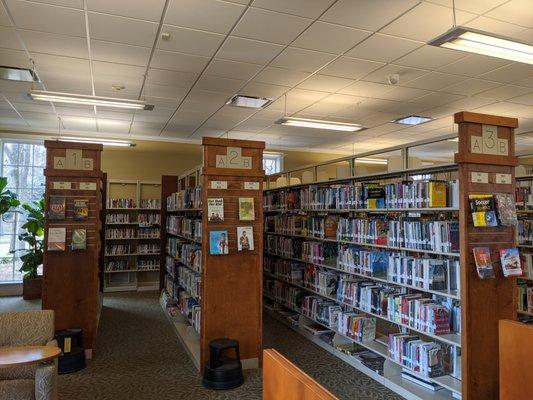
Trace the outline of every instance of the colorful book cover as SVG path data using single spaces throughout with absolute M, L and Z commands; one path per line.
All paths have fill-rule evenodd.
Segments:
M 208 214 L 209 222 L 219 222 L 224 221 L 224 198 L 208 198 Z
M 88 218 L 89 212 L 89 203 L 88 199 L 75 199 L 74 202 L 74 214 L 73 216 L 75 220 L 85 220 Z
M 367 208 L 370 209 L 379 209 L 385 207 L 385 191 L 383 187 L 379 186 L 369 186 L 366 188 Z
M 85 250 L 86 248 L 86 229 L 74 229 L 72 233 L 71 244 L 71 249 L 74 250 Z
M 429 181 L 429 207 L 433 208 L 434 207 L 447 207 L 447 185 L 445 182 L 435 181 Z
M 517 248 L 510 248 L 506 249 L 500 249 L 499 251 L 502 270 L 505 277 L 514 276 L 521 276 L 522 272 L 519 252 Z
M 470 208 L 472 215 L 473 223 L 475 227 L 493 227 L 498 225 L 496 216 L 495 207 L 494 195 L 490 194 L 477 194 L 473 195 L 469 195 Z
M 65 202 L 65 197 L 63 196 L 51 195 L 49 198 L 49 207 L 48 218 L 52 220 L 56 220 L 65 219 L 65 209 L 66 211 Z
M 209 237 L 210 255 L 221 255 L 229 253 L 228 242 L 228 233 L 226 229 L 221 231 L 209 231 Z
M 238 241 L 237 245 L 238 251 L 249 251 L 254 250 L 253 226 L 245 226 L 243 227 L 237 227 L 237 235 Z
M 254 199 L 250 197 L 246 197 L 248 198 L 239 198 L 239 219 L 243 221 L 251 221 L 255 220 Z
M 498 217 L 499 221 L 502 226 L 516 226 L 518 222 L 517 219 L 516 209 L 514 196 L 512 194 L 504 193 L 495 193 L 495 199 L 498 213 Z
M 488 247 L 474 247 L 473 250 L 474 258 L 478 275 L 482 279 L 494 278 L 495 276 L 493 266 L 491 259 L 490 250 Z
M 65 251 L 66 233 L 66 227 L 59 227 L 55 228 L 48 228 L 48 243 L 47 247 L 48 251 Z

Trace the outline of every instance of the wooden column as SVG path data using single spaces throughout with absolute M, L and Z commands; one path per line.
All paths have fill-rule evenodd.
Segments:
M 498 250 L 515 246 L 515 227 L 474 227 L 469 207 L 468 194 L 514 193 L 514 168 L 517 164 L 517 158 L 514 154 L 514 130 L 517 126 L 517 119 L 466 112 L 455 113 L 455 121 L 459 126 L 459 151 L 454 157 L 459 166 L 460 196 L 460 241 L 462 334 L 462 399 L 467 400 L 497 400 L 499 391 L 498 346 L 498 320 L 516 318 L 514 293 L 515 278 L 505 278 L 500 267 Z M 472 249 L 479 246 L 490 247 L 496 278 L 481 280 L 477 274 Z
M 168 196 L 178 191 L 178 176 L 163 175 L 161 179 L 161 215 L 160 219 L 161 223 L 160 230 L 160 254 L 161 252 L 160 261 L 160 290 L 164 290 L 165 286 L 166 258 L 167 254 L 166 250 L 168 236 L 166 224 L 167 222 L 168 216 L 166 200 Z
M 102 183 L 101 160 L 102 145 L 53 141 L 44 141 L 47 152 L 46 168 L 44 172 L 46 179 L 45 202 L 45 212 L 44 260 L 43 267 L 44 271 L 42 309 L 53 309 L 55 313 L 55 329 L 83 328 L 83 344 L 90 357 L 95 348 L 97 323 L 99 282 L 98 277 L 98 264 L 100 245 L 100 233 L 101 227 L 100 212 L 102 206 L 101 187 Z M 65 251 L 48 251 L 47 246 L 49 228 L 66 228 Z M 50 220 L 48 216 L 50 195 L 65 196 L 66 214 L 64 219 Z M 73 220 L 73 199 L 87 199 L 89 203 L 89 214 L 87 220 L 79 221 Z M 73 229 L 86 229 L 87 238 L 85 250 L 70 250 Z
M 262 351 L 262 305 L 263 199 L 262 191 L 264 176 L 262 162 L 264 142 L 211 138 L 203 137 L 203 153 L 202 198 L 203 202 L 202 223 L 202 258 L 203 262 L 202 283 L 201 346 L 201 360 L 205 363 L 209 357 L 208 343 L 213 339 L 227 337 L 238 340 L 244 368 L 255 368 L 261 363 Z M 228 230 L 229 255 L 209 255 L 209 231 Z M 237 226 L 253 226 L 254 251 L 237 252 Z M 207 198 L 224 198 L 224 221 L 218 223 L 208 222 Z M 254 198 L 255 219 L 251 221 L 239 221 L 239 197 Z M 212 181 L 227 181 L 227 189 L 213 189 Z

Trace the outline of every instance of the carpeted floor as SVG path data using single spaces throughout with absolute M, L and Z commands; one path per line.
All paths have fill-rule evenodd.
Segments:
M 106 294 L 98 334 L 96 355 L 85 370 L 74 374 L 60 376 L 60 400 L 152 400 L 261 399 L 261 371 L 245 371 L 245 384 L 236 390 L 223 392 L 208 391 L 202 387 L 198 373 L 180 345 L 172 327 L 164 315 L 155 293 Z M 264 347 L 275 348 L 294 362 L 341 399 L 382 400 L 396 400 L 401 399 L 387 389 L 266 315 L 264 319 Z M 17 297 L 0 299 L 0 311 L 40 308 L 38 302 L 27 303 Z

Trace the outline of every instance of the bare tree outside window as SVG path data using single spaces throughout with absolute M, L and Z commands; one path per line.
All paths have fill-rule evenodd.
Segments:
M 39 144 L 2 141 L 2 158 L 1 175 L 8 178 L 8 184 L 7 188 L 15 192 L 22 203 L 39 200 L 43 196 L 44 190 L 44 170 L 46 159 L 46 151 L 43 145 Z M 18 241 L 18 234 L 22 232 L 21 226 L 26 222 L 23 214 L 14 212 L 5 214 L 0 221 L 0 282 L 22 281 L 22 274 L 18 271 L 21 265 L 19 257 L 9 252 L 15 249 L 24 248 L 24 242 Z

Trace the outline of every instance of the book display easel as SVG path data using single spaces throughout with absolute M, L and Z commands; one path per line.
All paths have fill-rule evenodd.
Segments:
M 498 319 L 514 319 L 514 278 L 505 278 L 498 271 L 494 279 L 482 280 L 477 276 L 472 247 L 487 246 L 492 261 L 499 259 L 498 250 L 514 247 L 514 226 L 474 227 L 469 207 L 469 194 L 514 193 L 514 139 L 512 130 L 517 120 L 461 112 L 455 116 L 459 127 L 459 151 L 456 155 L 456 163 L 363 175 L 357 172 L 356 160 L 365 158 L 380 162 L 378 154 L 366 154 L 327 162 L 333 165 L 346 162 L 350 170 L 342 178 L 331 180 L 317 179 L 320 165 L 307 168 L 315 182 L 300 184 L 293 176 L 301 176 L 305 182 L 307 172 L 296 171 L 270 179 L 265 194 L 265 237 L 264 292 L 266 307 L 274 316 L 323 348 L 408 399 L 496 399 L 498 395 Z M 400 150 L 404 158 L 403 166 L 409 167 L 409 146 Z M 497 143 L 501 155 L 488 146 Z
M 166 270 L 162 280 L 162 305 L 166 308 L 181 341 L 198 369 L 209 359 L 208 343 L 213 339 L 227 337 L 238 340 L 243 368 L 257 368 L 261 363 L 262 323 L 261 313 L 262 243 L 263 220 L 260 213 L 263 199 L 262 190 L 264 176 L 262 161 L 263 142 L 208 138 L 202 138 L 204 165 L 188 172 L 174 180 L 170 177 L 164 177 L 162 192 L 177 185 L 177 192 L 167 197 L 166 226 L 167 243 Z
M 107 202 L 105 224 L 105 264 L 104 268 L 105 282 L 105 291 L 135 291 L 158 290 L 160 285 L 160 238 L 161 182 L 117 180 L 108 180 L 107 185 Z
M 83 345 L 89 358 L 95 348 L 99 308 L 98 257 L 99 259 L 101 222 L 100 218 L 102 174 L 100 167 L 102 145 L 73 143 L 54 141 L 45 141 L 47 156 L 46 168 L 44 172 L 46 179 L 45 202 L 45 222 L 42 308 L 55 310 L 55 329 L 60 330 L 74 328 L 83 328 Z

